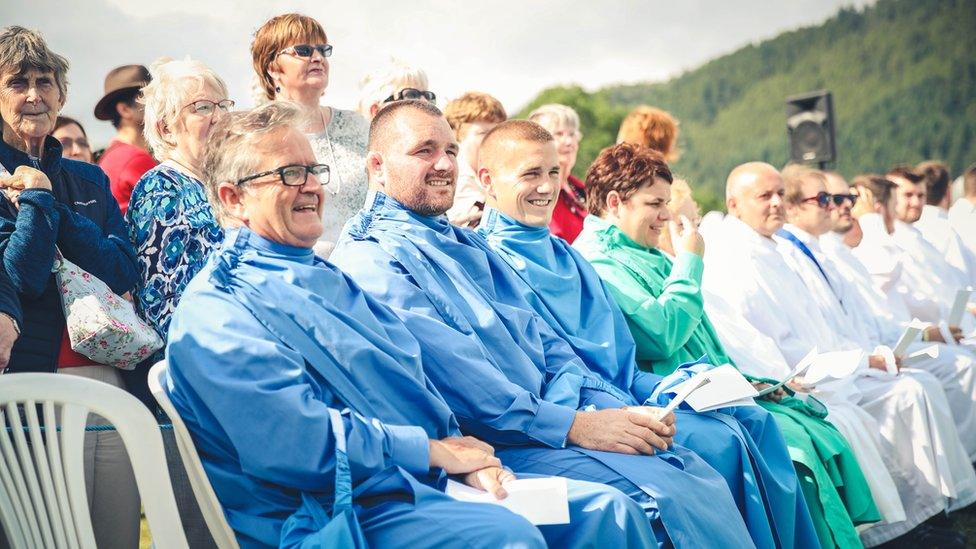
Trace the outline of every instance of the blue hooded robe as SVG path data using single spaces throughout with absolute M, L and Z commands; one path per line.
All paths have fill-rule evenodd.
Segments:
M 425 372 L 454 411 L 464 431 L 497 445 L 499 456 L 518 470 L 600 481 L 620 488 L 643 504 L 662 545 L 672 543 L 678 547 L 699 547 L 717 544 L 750 547 L 754 545 L 723 479 L 694 453 L 676 444 L 672 450 L 653 456 L 637 456 L 590 450 L 567 444 L 567 433 L 579 409 L 617 407 L 635 403 L 628 393 L 593 374 L 539 316 L 526 307 L 513 307 L 502 302 L 494 292 L 498 284 L 513 284 L 511 269 L 476 234 L 451 226 L 445 219 L 420 216 L 379 191 L 368 196 L 366 208 L 348 222 L 330 258 L 371 295 L 392 307 L 423 346 Z
M 188 427 L 228 521 L 243 548 L 277 546 L 326 547 L 336 545 L 336 539 L 322 539 L 323 516 L 335 501 L 337 452 L 330 416 L 341 411 L 354 510 L 367 544 L 378 546 L 544 547 L 547 541 L 551 545 L 581 546 L 608 539 L 616 546 L 643 547 L 655 541 L 640 507 L 619 492 L 591 483 L 569 482 L 571 524 L 536 528 L 522 518 L 498 506 L 458 502 L 442 493 L 444 471 L 429 468 L 429 440 L 460 435 L 454 415 L 423 373 L 421 347 L 391 310 L 364 293 L 349 278 L 308 250 L 271 242 L 244 228 L 228 232 L 223 245 L 187 287 L 171 323 L 167 353 L 169 372 L 167 385 L 171 400 Z
M 636 346 L 622 312 L 592 266 L 564 240 L 552 235 L 547 227 L 530 227 L 489 206 L 485 211 L 477 231 L 512 268 L 522 283 L 511 287 L 517 295 L 498 293 L 513 304 L 528 303 L 565 340 L 569 343 L 590 369 L 627 391 L 640 403 L 655 404 L 652 394 L 661 376 L 636 368 Z M 758 407 L 735 407 L 701 414 L 689 409 L 679 412 L 675 441 L 693 449 L 725 476 L 757 544 L 756 533 L 768 524 L 767 512 L 772 516 L 777 546 L 783 547 L 819 547 L 819 542 L 785 442 L 770 413 Z M 741 479 L 758 479 L 752 483 Z

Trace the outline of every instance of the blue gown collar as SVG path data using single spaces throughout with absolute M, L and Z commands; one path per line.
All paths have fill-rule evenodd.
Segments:
M 260 235 L 245 226 L 227 231 L 226 241 L 235 248 L 240 250 L 252 248 L 275 255 L 282 256 L 304 264 L 310 265 L 314 263 L 315 257 L 312 248 L 297 247 L 276 242 Z
M 451 234 L 452 228 L 445 214 L 433 217 L 421 215 L 411 210 L 400 202 L 379 190 L 369 190 L 364 208 L 367 218 L 380 218 L 409 221 L 421 224 L 430 229 L 442 234 Z
M 480 223 L 477 229 L 484 234 L 497 234 L 502 233 L 518 235 L 521 240 L 534 241 L 548 241 L 551 234 L 548 227 L 535 227 L 527 225 L 504 213 L 490 206 L 486 206 Z

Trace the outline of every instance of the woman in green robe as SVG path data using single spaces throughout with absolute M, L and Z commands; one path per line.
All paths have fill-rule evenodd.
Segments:
M 712 364 L 734 363 L 725 351 L 706 313 L 701 288 L 704 244 L 697 232 L 696 219 L 682 219 L 683 231 L 676 230 L 669 207 L 671 184 L 666 178 L 654 177 L 648 184 L 635 183 L 636 167 L 660 161 L 659 154 L 635 145 L 620 144 L 602 151 L 587 175 L 589 216 L 585 219 L 583 231 L 573 245 L 593 266 L 622 310 L 637 345 L 637 359 L 639 368 L 663 375 L 673 372 L 679 365 L 706 356 Z M 774 415 L 787 444 L 823 547 L 861 547 L 855 526 L 878 521 L 880 517 L 862 472 L 846 440 L 826 418 L 825 409 L 807 404 L 782 391 L 756 402 Z M 657 247 L 662 234 L 674 234 L 674 258 Z

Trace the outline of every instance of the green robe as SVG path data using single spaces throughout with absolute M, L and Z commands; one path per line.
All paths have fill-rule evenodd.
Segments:
M 586 217 L 583 230 L 573 245 L 592 265 L 607 285 L 624 314 L 637 345 L 638 367 L 663 375 L 673 372 L 680 364 L 694 361 L 705 354 L 713 364 L 735 364 L 727 354 L 705 312 L 701 288 L 703 262 L 700 256 L 687 252 L 680 253 L 674 262 L 659 250 L 640 246 L 615 226 L 593 215 Z M 773 414 L 787 443 L 821 542 L 824 547 L 861 547 L 854 525 L 881 520 L 867 483 L 850 447 L 837 429 L 821 414 L 795 398 L 789 397 L 778 402 L 759 400 L 759 404 Z

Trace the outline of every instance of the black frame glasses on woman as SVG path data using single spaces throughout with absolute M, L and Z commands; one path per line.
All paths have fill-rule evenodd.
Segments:
M 427 90 L 420 90 L 413 88 L 404 88 L 384 99 L 384 103 L 403 100 L 415 100 L 424 99 L 431 103 L 436 102 L 436 97 L 435 93 Z
M 308 58 L 312 56 L 314 51 L 318 51 L 322 57 L 329 58 L 332 54 L 333 46 L 328 44 L 300 44 L 296 45 L 290 46 L 278 52 L 278 55 L 286 54 L 296 56 L 294 57 Z
M 218 108 L 226 113 L 236 105 L 235 101 L 229 99 L 226 99 L 216 102 L 208 100 L 200 100 L 194 101 L 184 106 L 183 108 L 192 107 L 192 110 L 197 114 L 205 116 L 213 114 Z
M 293 187 L 299 187 L 305 184 L 310 173 L 319 178 L 319 183 L 328 189 L 327 185 L 330 181 L 330 167 L 325 164 L 314 164 L 310 165 L 290 164 L 278 168 L 250 175 L 237 180 L 236 185 L 239 186 L 246 182 L 270 175 L 277 174 L 282 185 Z

